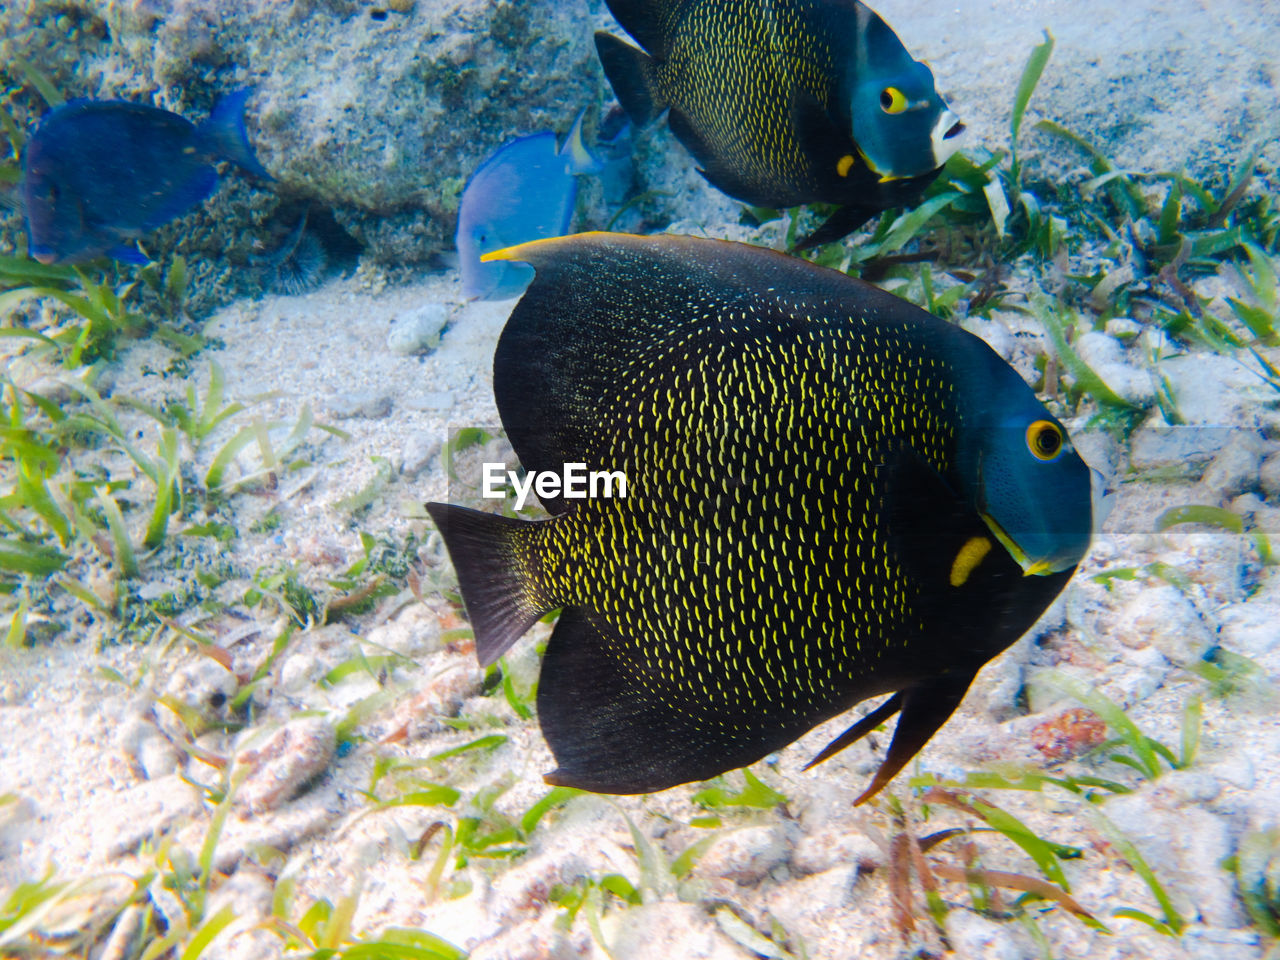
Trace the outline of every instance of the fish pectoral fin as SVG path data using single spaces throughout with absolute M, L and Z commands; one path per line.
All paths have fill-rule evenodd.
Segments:
M 903 444 L 887 458 L 882 479 L 886 491 L 884 508 L 888 518 L 890 548 L 895 558 L 911 579 L 938 589 L 951 582 L 958 554 L 971 539 L 986 536 L 988 531 L 977 511 L 959 495 L 931 463 L 907 444 Z
M 789 106 L 790 122 L 799 151 L 818 169 L 824 172 L 826 176 L 838 175 L 838 163 L 840 158 L 855 155 L 856 147 L 848 132 L 848 124 L 839 124 L 827 109 L 811 91 L 799 87 L 791 97 Z
M 976 673 L 951 673 L 899 693 L 892 699 L 901 698 L 901 713 L 887 754 L 869 785 L 853 803 L 857 806 L 872 798 L 915 756 L 958 708 Z
M 903 693 L 897 693 L 890 697 L 874 710 L 862 718 L 833 740 L 803 767 L 805 771 L 851 745 L 869 733 L 902 708 Z

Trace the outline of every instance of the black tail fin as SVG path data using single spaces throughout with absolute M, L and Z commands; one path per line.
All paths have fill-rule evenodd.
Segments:
M 440 530 L 456 571 L 463 602 L 474 632 L 477 658 L 483 667 L 492 664 L 544 614 L 557 605 L 543 600 L 529 568 L 528 539 L 541 524 L 536 521 L 522 521 L 444 503 L 427 503 L 426 508 Z
M 595 37 L 596 47 L 602 66 L 618 100 L 637 129 L 654 120 L 668 105 L 657 91 L 654 74 L 654 60 L 644 52 L 605 32 L 596 32 Z

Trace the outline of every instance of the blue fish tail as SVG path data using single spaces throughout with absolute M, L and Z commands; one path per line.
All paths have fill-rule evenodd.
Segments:
M 586 110 L 582 109 L 579 113 L 563 145 L 558 154 L 567 158 L 569 172 L 575 175 L 600 174 L 604 169 L 604 165 L 585 145 L 582 135 L 582 125 Z
M 244 108 L 247 99 L 254 91 L 250 88 L 243 88 L 226 95 L 215 106 L 210 116 L 198 129 L 198 134 L 210 152 L 231 161 L 249 173 L 267 180 L 274 179 L 259 163 L 248 140 L 243 120 Z
M 142 266 L 152 262 L 149 258 L 139 250 L 126 244 L 113 247 L 105 252 L 107 256 L 126 263 Z

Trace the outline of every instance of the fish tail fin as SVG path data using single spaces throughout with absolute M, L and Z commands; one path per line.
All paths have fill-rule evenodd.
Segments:
M 433 502 L 426 504 L 426 509 L 441 532 L 457 574 L 461 596 L 474 632 L 477 659 L 483 667 L 492 664 L 543 615 L 558 605 L 547 601 L 528 564 L 530 540 L 541 526 L 540 522 L 523 521 L 453 505 Z
M 245 103 L 254 90 L 250 88 L 243 88 L 226 95 L 215 106 L 210 116 L 199 128 L 199 132 L 210 152 L 231 161 L 249 173 L 267 180 L 274 179 L 259 163 L 249 142 L 243 119 Z
M 570 172 L 575 175 L 598 174 L 603 171 L 604 165 L 585 145 L 582 134 L 582 126 L 586 111 L 584 108 L 579 113 L 559 153 L 568 157 Z
M 655 119 L 668 104 L 658 91 L 655 72 L 655 61 L 643 51 L 608 33 L 596 32 L 595 39 L 598 55 L 607 77 L 618 100 L 626 111 L 634 126 L 638 128 Z

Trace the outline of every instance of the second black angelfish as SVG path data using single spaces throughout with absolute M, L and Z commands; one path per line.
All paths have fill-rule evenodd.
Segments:
M 937 93 L 930 68 L 911 58 L 896 34 L 875 12 L 856 0 L 607 0 L 612 14 L 643 48 L 643 52 L 604 32 L 595 34 L 598 53 L 616 95 L 638 127 L 667 110 L 672 133 L 693 153 L 707 179 L 724 193 L 750 204 L 778 208 L 821 202 L 843 207 L 799 247 L 837 240 L 886 208 L 913 205 L 957 146 L 962 125 Z

